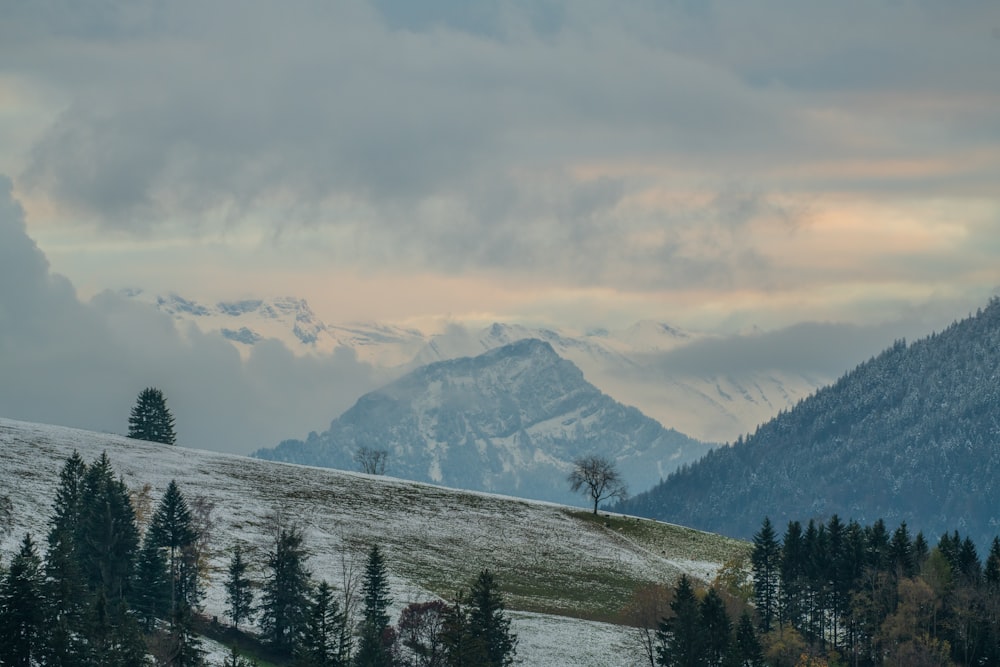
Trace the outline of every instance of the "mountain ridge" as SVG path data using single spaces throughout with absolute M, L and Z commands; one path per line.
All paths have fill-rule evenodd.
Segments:
M 868 524 L 881 517 L 893 524 L 905 521 L 913 531 L 922 530 L 932 537 L 957 527 L 985 547 L 1000 528 L 1000 428 L 1000 299 L 994 297 L 985 308 L 943 330 L 908 345 L 903 339 L 760 427 L 754 434 L 730 447 L 715 449 L 702 460 L 678 471 L 654 488 L 621 504 L 618 509 L 748 538 L 767 514 L 778 527 L 790 520 L 826 518 L 833 514 Z
M 435 362 L 414 370 L 382 388 L 364 395 L 321 434 L 311 433 L 306 440 L 286 440 L 274 448 L 258 450 L 254 456 L 268 459 L 354 469 L 354 454 L 363 447 L 388 450 L 391 473 L 409 479 L 561 502 L 574 502 L 565 480 L 575 459 L 592 454 L 605 455 L 617 464 L 625 480 L 635 489 L 647 488 L 684 462 L 698 458 L 710 447 L 660 424 L 637 409 L 618 403 L 585 380 L 582 372 L 573 363 L 557 355 L 548 341 L 523 339 L 477 356 Z
M 745 433 L 835 378 L 832 373 L 784 371 L 770 367 L 732 372 L 698 372 L 690 368 L 679 368 L 664 357 L 698 344 L 717 339 L 710 334 L 683 330 L 662 321 L 642 320 L 619 330 L 591 329 L 581 333 L 554 328 L 499 322 L 483 326 L 453 321 L 434 331 L 424 332 L 411 327 L 376 323 L 328 324 L 318 317 L 304 300 L 291 297 L 272 299 L 249 298 L 205 304 L 174 294 L 161 296 L 135 289 L 121 291 L 122 296 L 149 304 L 182 324 L 222 335 L 247 358 L 257 344 L 272 338 L 278 340 L 297 356 L 348 353 L 379 371 L 379 377 L 389 381 L 417 367 L 437 361 L 476 355 L 519 339 L 536 338 L 549 342 L 559 355 L 576 363 L 589 381 L 622 403 L 634 405 L 661 423 L 705 441 L 728 442 Z

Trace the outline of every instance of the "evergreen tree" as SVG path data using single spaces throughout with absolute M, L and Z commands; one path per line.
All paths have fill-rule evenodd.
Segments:
M 355 662 L 359 667 L 380 667 L 391 664 L 391 658 L 384 636 L 389 625 L 389 617 L 387 611 L 391 603 L 385 561 L 379 548 L 376 543 L 370 549 L 362 584 L 364 610 L 360 631 L 360 640 Z
M 709 588 L 700 605 L 701 626 L 703 637 L 703 664 L 709 667 L 722 667 L 729 653 L 732 640 L 732 624 L 728 616 L 723 599 L 714 588 Z
M 781 553 L 770 518 L 765 518 L 759 532 L 754 535 L 751 560 L 754 577 L 754 595 L 756 607 L 760 618 L 761 629 L 765 632 L 769 632 L 776 617 L 779 588 Z
M 98 460 L 87 466 L 81 497 L 81 513 L 77 538 L 83 577 L 92 591 L 103 591 L 110 607 L 121 608 L 130 589 L 134 565 L 139 545 L 139 534 L 127 488 L 123 481 L 115 479 L 111 465 L 106 453 L 102 453 Z
M 0 664 L 12 667 L 28 667 L 35 664 L 40 651 L 43 611 L 41 596 L 42 588 L 41 562 L 30 536 L 26 534 L 19 551 L 12 560 L 9 568 L 0 585 Z
M 738 667 L 761 667 L 765 664 L 762 649 L 752 620 L 748 612 L 744 611 L 737 626 L 735 640 L 732 647 L 730 663 Z
M 441 637 L 441 642 L 444 652 L 444 664 L 448 667 L 478 667 L 485 659 L 483 644 L 473 638 L 469 628 L 469 619 L 464 601 L 465 597 L 463 593 L 459 592 L 453 604 L 448 606 L 444 610 L 444 619 Z
M 242 546 L 238 544 L 234 547 L 227 573 L 227 578 L 225 583 L 227 612 L 233 622 L 234 629 L 238 630 L 240 623 L 252 620 L 255 613 L 254 602 L 253 585 L 248 576 L 249 563 L 244 559 Z
M 917 567 L 913 552 L 913 546 L 910 539 L 906 523 L 902 522 L 894 532 L 889 547 L 889 564 L 891 572 L 900 578 L 908 578 L 914 576 L 917 571 Z
M 138 615 L 143 628 L 147 633 L 153 631 L 155 618 L 167 618 L 170 613 L 172 582 L 169 575 L 167 561 L 163 551 L 148 533 L 138 557 L 136 574 L 135 591 L 132 597 L 132 608 Z
M 1000 591 L 1000 538 L 994 536 L 987 559 L 984 571 L 984 577 L 987 584 L 994 593 Z
M 80 549 L 77 541 L 80 535 L 81 504 L 86 465 L 78 453 L 74 452 L 66 461 L 61 470 L 47 539 L 48 548 L 45 560 L 43 592 L 44 604 L 44 639 L 41 650 L 41 662 L 46 665 L 80 665 L 86 654 L 86 631 L 84 622 L 87 616 L 89 596 L 82 574 L 80 562 Z
M 341 612 L 330 585 L 324 580 L 318 586 L 309 613 L 302 639 L 297 651 L 297 666 L 302 667 L 344 667 L 348 664 L 344 642 L 346 634 L 346 618 Z
M 287 529 L 281 528 L 272 549 L 266 556 L 267 573 L 264 579 L 260 611 L 261 617 L 260 624 L 264 637 L 274 650 L 289 656 L 294 654 L 306 625 L 310 605 L 309 600 L 311 590 L 310 575 L 305 566 L 307 556 L 301 532 L 295 528 Z
M 780 589 L 779 621 L 789 623 L 794 627 L 798 627 L 802 624 L 804 604 L 803 600 L 805 584 L 805 562 L 806 558 L 801 525 L 799 521 L 790 521 L 786 530 L 782 543 L 780 568 Z
M 484 667 L 505 667 L 514 663 L 517 639 L 510 631 L 511 620 L 505 616 L 503 600 L 492 574 L 489 570 L 482 570 L 471 588 L 468 599 L 469 623 L 469 631 L 472 637 L 482 645 L 484 650 Z
M 108 667 L 132 667 L 145 663 L 145 648 L 137 622 L 128 612 L 128 597 L 131 592 L 139 539 L 133 508 L 124 481 L 115 479 L 108 456 L 104 452 L 96 461 L 87 466 L 82 485 L 79 528 L 76 540 L 82 581 L 87 586 L 89 606 L 85 622 L 91 659 Z
M 198 582 L 197 561 L 195 546 L 198 535 L 194 527 L 189 508 L 175 480 L 171 480 L 152 520 L 146 536 L 148 550 L 164 552 L 169 595 L 170 647 L 170 664 L 178 667 L 199 664 L 201 660 L 200 644 L 193 630 L 193 612 L 201 597 Z M 151 577 L 150 597 L 155 600 L 156 590 L 155 574 Z M 150 555 L 150 561 L 156 561 L 155 556 Z M 149 566 L 151 570 L 156 567 L 151 562 Z
M 661 621 L 658 631 L 659 645 L 658 656 L 658 664 L 671 667 L 703 667 L 705 663 L 705 638 L 702 630 L 699 604 L 690 580 L 686 575 L 682 574 L 675 588 L 674 600 L 670 604 L 672 616 Z
M 174 427 L 174 419 L 166 405 L 165 397 L 159 389 L 153 388 L 146 388 L 140 392 L 129 418 L 129 426 L 128 437 L 143 440 L 167 444 L 175 444 L 176 438 Z

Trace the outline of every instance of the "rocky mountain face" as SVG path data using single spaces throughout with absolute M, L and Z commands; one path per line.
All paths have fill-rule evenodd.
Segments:
M 715 449 L 706 458 L 669 476 L 663 483 L 619 506 L 621 510 L 739 537 L 750 537 L 766 515 L 780 528 L 790 520 L 825 519 L 835 514 L 867 525 L 882 517 L 890 526 L 905 521 L 913 533 L 921 529 L 933 541 L 945 530 L 961 529 L 985 548 L 1000 528 L 1000 302 L 997 298 L 975 315 L 907 346 L 902 340 L 796 406 L 760 427 L 753 435 L 731 447 Z
M 311 433 L 305 441 L 287 440 L 272 449 L 259 450 L 255 456 L 265 459 L 356 470 L 355 454 L 362 448 L 388 451 L 388 474 L 412 480 L 581 505 L 583 497 L 570 493 L 566 480 L 575 458 L 598 453 L 614 461 L 633 492 L 648 488 L 679 466 L 702 456 L 710 446 L 662 426 L 636 409 L 618 403 L 586 381 L 576 365 L 560 357 L 548 342 L 526 338 L 480 354 L 421 366 L 381 389 L 363 396 L 322 434 Z

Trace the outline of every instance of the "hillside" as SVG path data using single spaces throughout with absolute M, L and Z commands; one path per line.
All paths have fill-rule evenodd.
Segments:
M 652 521 L 609 517 L 598 522 L 574 508 L 477 493 L 463 492 L 394 479 L 268 462 L 248 458 L 135 441 L 115 436 L 0 419 L 0 447 L 3 451 L 0 491 L 13 499 L 15 528 L 0 544 L 5 562 L 26 530 L 40 538 L 44 534 L 59 470 L 74 449 L 89 463 L 106 451 L 116 470 L 132 490 L 150 482 L 156 501 L 174 477 L 188 499 L 200 496 L 214 504 L 213 569 L 204 613 L 223 617 L 224 597 L 221 585 L 229 549 L 238 542 L 260 550 L 268 545 L 276 514 L 304 528 L 314 578 L 341 582 L 341 553 L 358 565 L 365 548 L 376 540 L 385 552 L 392 580 L 395 615 L 406 603 L 450 596 L 485 566 L 494 570 L 505 591 L 520 641 L 519 656 L 530 665 L 591 665 L 630 664 L 631 639 L 628 629 L 588 619 L 612 620 L 633 589 L 646 583 L 671 581 L 681 572 L 709 578 L 720 562 L 747 549 L 745 543 Z
M 985 547 L 1000 527 L 1000 299 L 993 299 L 984 310 L 940 332 L 908 345 L 903 340 L 759 428 L 753 435 L 731 447 L 715 450 L 699 462 L 670 476 L 661 484 L 621 505 L 620 510 L 740 537 L 749 537 L 767 514 L 778 527 L 790 520 L 838 515 L 867 524 L 882 516 L 891 526 L 906 520 L 912 531 L 923 530 L 930 538 L 957 527 Z
M 584 380 L 577 366 L 557 355 L 549 343 L 527 338 L 471 358 L 439 362 L 421 367 L 381 389 L 362 396 L 352 408 L 333 421 L 329 429 L 304 441 L 290 440 L 255 453 L 259 458 L 343 469 L 358 469 L 353 456 L 363 447 L 389 451 L 388 469 L 394 476 L 450 486 L 566 503 L 578 501 L 565 482 L 576 458 L 599 453 L 615 462 L 631 490 L 648 489 L 682 464 L 700 458 L 710 446 L 663 427 L 634 408 L 621 405 Z

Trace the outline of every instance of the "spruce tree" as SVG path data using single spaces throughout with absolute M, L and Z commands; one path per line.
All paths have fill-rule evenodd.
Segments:
M 296 528 L 280 530 L 272 550 L 266 556 L 267 573 L 264 579 L 260 612 L 261 616 L 260 625 L 265 639 L 273 649 L 285 655 L 292 656 L 299 643 L 307 621 L 311 588 L 310 575 L 305 566 L 307 556 L 301 532 Z
M 249 564 L 244 558 L 243 546 L 237 544 L 233 549 L 227 572 L 227 578 L 225 583 L 226 595 L 226 610 L 233 622 L 233 626 L 238 632 L 239 626 L 242 622 L 252 620 L 255 612 L 254 604 L 253 586 L 248 574 Z
M 170 623 L 171 654 L 171 664 L 181 667 L 200 663 L 200 646 L 193 629 L 193 611 L 202 597 L 199 589 L 195 545 L 198 535 L 194 528 L 190 510 L 175 480 L 171 480 L 152 520 L 146 536 L 149 550 L 162 550 L 165 559 L 169 598 L 168 615 Z M 155 582 L 152 582 L 152 596 L 155 600 Z
M 79 544 L 83 487 L 86 465 L 78 453 L 74 452 L 66 461 L 61 470 L 47 539 L 48 547 L 45 560 L 43 593 L 44 601 L 44 628 L 45 636 L 42 648 L 42 663 L 48 665 L 80 665 L 86 653 L 86 636 L 85 623 L 90 597 L 82 575 Z
M 176 440 L 174 428 L 175 420 L 166 405 L 165 397 L 159 389 L 153 388 L 146 388 L 140 392 L 129 418 L 129 426 L 128 437 L 143 440 L 173 445 Z
M 659 639 L 658 664 L 671 667 L 702 667 L 705 663 L 705 645 L 699 604 L 690 580 L 687 575 L 682 574 L 675 588 L 674 600 L 670 604 L 672 616 L 661 621 L 657 634 Z
M 0 585 L 0 665 L 15 667 L 28 667 L 35 664 L 40 653 L 43 616 L 41 562 L 29 533 L 24 537 L 20 550 L 12 560 L 9 568 Z
M 82 486 L 79 528 L 76 540 L 82 581 L 88 589 L 88 608 L 85 623 L 91 660 L 108 667 L 132 667 L 145 663 L 145 647 L 138 624 L 128 608 L 139 544 L 139 534 L 127 488 L 122 480 L 115 480 L 110 462 L 105 452 L 86 468 Z
M 387 611 L 392 601 L 389 595 L 389 591 L 386 565 L 379 546 L 375 544 L 370 549 L 362 584 L 364 610 L 360 631 L 360 640 L 355 662 L 359 667 L 383 667 L 391 664 L 391 658 L 384 640 L 384 636 L 390 620 Z
M 135 590 L 132 596 L 132 608 L 137 614 L 146 633 L 153 631 L 155 618 L 165 618 L 169 617 L 172 586 L 164 550 L 147 534 L 138 557 L 136 573 Z
M 474 640 L 481 644 L 484 650 L 484 667 L 503 667 L 513 664 L 516 651 L 516 636 L 511 633 L 510 628 L 511 620 L 504 614 L 504 603 L 493 576 L 489 570 L 482 570 L 471 588 L 468 599 L 469 623 L 469 631 Z
M 732 641 L 732 624 L 727 613 L 723 599 L 714 588 L 709 588 L 699 607 L 703 640 L 704 665 L 711 667 L 722 667 L 729 652 Z
M 748 612 L 744 611 L 737 626 L 735 639 L 731 653 L 732 659 L 731 664 L 741 667 L 761 667 L 765 664 L 762 649 L 752 620 Z
M 332 588 L 324 579 L 317 588 L 315 597 L 311 604 L 306 626 L 297 653 L 297 667 L 345 667 L 348 663 L 343 640 L 346 634 L 346 621 L 335 598 Z
M 777 616 L 781 555 L 780 546 L 777 542 L 775 533 L 769 518 L 765 518 L 760 531 L 753 536 L 753 548 L 751 559 L 754 578 L 754 593 L 755 603 L 760 619 L 761 629 L 765 632 L 769 632 Z

